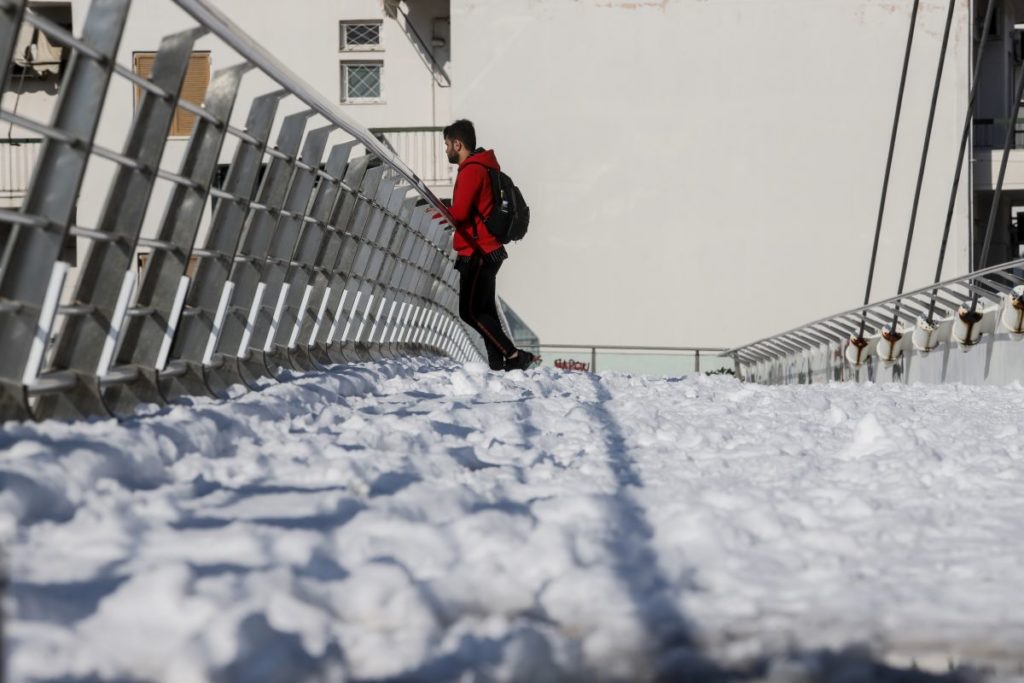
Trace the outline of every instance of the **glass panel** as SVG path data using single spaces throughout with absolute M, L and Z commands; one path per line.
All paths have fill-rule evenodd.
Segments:
M 381 65 L 346 65 L 347 83 L 346 95 L 348 99 L 381 98 Z
M 730 357 L 720 356 L 713 354 L 702 354 L 700 360 L 700 367 L 702 372 L 710 374 L 735 374 L 735 361 Z
M 380 24 L 345 24 L 345 47 L 362 46 L 372 46 L 380 44 Z
M 657 377 L 675 377 L 684 376 L 695 371 L 695 359 L 694 354 L 645 352 L 611 351 L 604 351 L 598 350 L 596 357 L 596 368 L 598 372 L 609 371 L 623 372 L 634 375 L 643 375 Z
M 612 350 L 593 349 L 589 347 L 553 348 L 540 346 L 539 350 L 544 360 L 542 365 L 572 372 L 595 372 L 613 371 L 655 377 L 681 377 L 695 372 L 696 360 L 695 354 L 691 352 Z M 700 354 L 700 371 L 704 373 L 734 369 L 732 358 L 720 357 L 711 351 Z

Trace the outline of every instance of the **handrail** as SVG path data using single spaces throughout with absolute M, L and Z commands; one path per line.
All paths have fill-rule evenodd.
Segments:
M 728 355 L 729 349 L 710 347 L 678 347 L 611 345 L 589 344 L 551 344 L 544 342 L 537 345 L 543 348 L 562 349 L 592 349 L 622 351 L 642 351 L 665 352 L 688 352 L 717 353 L 722 356 Z
M 821 343 L 795 342 L 790 337 L 824 326 L 834 325 L 843 320 L 858 320 L 864 315 L 881 314 L 881 320 L 891 320 L 892 310 L 879 310 L 885 307 L 907 307 L 905 302 L 916 300 L 915 297 L 931 297 L 933 292 L 946 291 L 955 286 L 963 286 L 967 291 L 956 295 L 969 299 L 972 292 L 979 293 L 985 291 L 974 283 L 990 275 L 1004 275 L 1015 268 L 1024 268 L 1024 258 L 977 270 L 969 274 L 948 279 L 867 305 L 854 308 L 813 321 L 741 346 L 730 348 L 724 354 L 742 360 L 742 355 L 761 346 L 785 340 L 804 350 L 811 349 Z M 842 335 L 834 331 L 819 333 L 835 341 L 848 341 L 851 335 Z M 766 353 L 767 357 L 780 358 L 788 354 L 778 352 Z M 992 303 L 996 299 L 992 295 Z

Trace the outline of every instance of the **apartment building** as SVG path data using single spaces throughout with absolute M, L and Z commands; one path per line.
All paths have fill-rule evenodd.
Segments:
M 973 125 L 974 155 L 973 174 L 975 202 L 970 247 L 970 262 L 975 269 L 1019 258 L 1024 253 L 1024 123 L 1019 116 L 1011 122 L 1016 82 L 1024 68 L 1024 1 L 999 3 L 985 46 L 982 75 L 978 84 L 978 96 Z M 988 258 L 981 262 L 983 243 L 994 195 L 1007 134 L 1010 133 L 1010 149 Z M 977 4 L 975 32 L 980 32 L 982 22 L 981 3 Z

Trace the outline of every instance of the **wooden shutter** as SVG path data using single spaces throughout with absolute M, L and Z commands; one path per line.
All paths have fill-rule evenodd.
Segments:
M 184 81 L 180 98 L 198 105 L 202 104 L 210 81 L 211 65 L 209 53 L 193 53 L 190 57 L 189 66 Z M 169 136 L 190 136 L 194 127 L 196 116 L 181 108 L 177 108 L 169 132 Z M 147 79 L 151 77 L 156 55 L 154 52 L 140 52 L 134 54 L 134 69 L 135 73 Z M 136 107 L 142 94 L 142 88 L 135 86 Z
M 210 53 L 193 53 L 190 58 L 189 66 L 184 81 L 180 98 L 197 105 L 202 105 L 211 77 Z M 196 115 L 181 108 L 177 108 L 170 135 L 175 136 L 190 136 L 194 127 Z
M 134 73 L 146 79 L 151 78 L 153 66 L 155 61 L 156 53 L 152 52 L 139 52 L 133 54 L 133 67 Z M 141 87 L 135 85 L 135 105 L 137 110 L 143 91 Z

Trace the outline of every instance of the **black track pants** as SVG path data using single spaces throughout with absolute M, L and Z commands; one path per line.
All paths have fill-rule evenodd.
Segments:
M 502 328 L 496 306 L 496 277 L 502 261 L 492 263 L 475 256 L 459 264 L 460 286 L 459 315 L 462 319 L 480 333 L 487 349 L 489 364 L 492 369 L 504 369 L 504 359 L 514 353 L 516 348 Z

